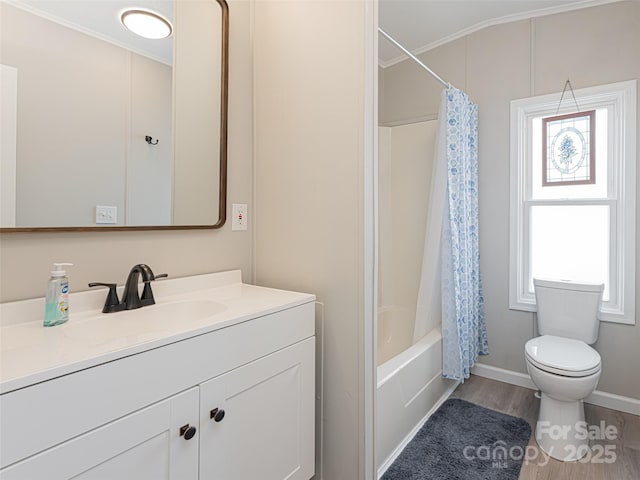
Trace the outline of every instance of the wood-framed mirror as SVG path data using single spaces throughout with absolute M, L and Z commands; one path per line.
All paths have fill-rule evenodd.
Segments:
M 7 0 L 0 3 L 0 45 L 2 133 L 0 159 L 0 232 L 161 230 L 178 229 L 217 229 L 225 225 L 227 202 L 227 148 L 229 44 L 229 9 L 225 0 L 146 0 L 140 5 L 169 20 L 173 26 L 172 36 L 157 41 L 140 37 L 125 29 L 119 18 L 126 8 L 135 8 L 137 3 L 126 0 Z

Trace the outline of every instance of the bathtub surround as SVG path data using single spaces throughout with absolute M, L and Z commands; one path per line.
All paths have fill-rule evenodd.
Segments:
M 480 244 L 487 329 L 491 344 L 491 355 L 482 358 L 478 371 L 512 371 L 514 380 L 527 373 L 522 352 L 526 341 L 535 336 L 533 314 L 508 309 L 509 183 L 509 106 L 511 100 L 560 91 L 568 77 L 574 89 L 640 78 L 640 1 L 623 1 L 569 12 L 493 26 L 452 41 L 420 55 L 421 59 L 454 85 L 467 91 L 479 106 L 479 166 Z M 640 397 L 640 385 L 635 368 L 640 362 L 640 322 L 634 326 L 608 323 L 601 324 L 599 340 L 593 347 L 602 355 L 602 376 L 596 393 L 600 399 L 608 395 L 617 402 L 621 396 L 637 402 Z M 438 111 L 437 96 L 442 86 L 416 69 L 412 63 L 405 61 L 383 70 L 383 98 L 382 125 L 394 125 L 434 117 Z M 575 55 L 558 55 L 558 45 L 576 45 Z M 636 245 L 636 269 L 640 268 L 640 249 Z
M 431 186 L 429 191 L 428 210 L 424 240 L 424 246 L 420 254 L 422 258 L 422 267 L 419 280 L 419 288 L 416 303 L 413 341 L 417 342 L 437 324 L 441 324 L 442 314 L 442 300 L 441 283 L 442 279 L 441 260 L 441 248 L 447 190 L 446 133 L 446 124 L 434 120 L 437 124 L 437 131 L 434 152 L 424 152 L 429 155 L 428 159 L 432 166 Z M 440 112 L 445 112 L 447 100 L 445 90 L 440 95 Z
M 421 334 L 417 339 L 414 335 L 418 292 L 422 272 L 430 272 L 434 282 L 439 282 L 439 270 L 425 269 L 419 261 L 423 256 L 427 218 L 430 203 L 434 146 L 437 132 L 437 120 L 399 126 L 379 128 L 378 192 L 378 364 L 380 365 L 407 348 L 441 324 L 439 290 L 431 296 L 439 301 L 429 302 L 425 307 L 434 309 L 427 312 L 420 324 Z M 439 264 L 439 255 L 427 256 L 427 260 L 435 259 Z M 440 226 L 443 208 L 441 204 L 440 213 Z
M 422 478 L 436 480 L 446 480 L 456 478 L 463 478 L 467 480 L 517 480 L 523 460 L 523 455 L 510 456 L 509 452 L 524 452 L 531 433 L 531 428 L 526 420 L 482 407 L 460 399 L 449 399 L 433 414 L 407 447 L 386 472 L 381 480 L 408 480 Z

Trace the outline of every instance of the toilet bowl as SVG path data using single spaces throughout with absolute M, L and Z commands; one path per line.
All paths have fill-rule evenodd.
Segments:
M 537 325 L 541 336 L 529 340 L 524 347 L 527 370 L 533 382 L 541 392 L 540 410 L 536 427 L 536 439 L 541 449 L 553 458 L 563 461 L 575 461 L 585 456 L 589 450 L 588 430 L 584 414 L 583 400 L 595 390 L 601 373 L 601 358 L 598 352 L 589 345 L 597 341 L 599 322 L 597 316 L 603 289 L 603 284 L 581 284 L 564 281 L 554 281 L 534 279 L 537 309 Z
M 541 449 L 553 458 L 564 461 L 578 460 L 587 454 L 589 447 L 584 414 L 583 400 L 594 391 L 601 373 L 601 362 L 600 355 L 585 343 L 577 340 L 545 335 L 528 341 L 525 348 L 527 370 L 533 382 L 541 390 L 541 404 L 536 429 L 536 439 Z

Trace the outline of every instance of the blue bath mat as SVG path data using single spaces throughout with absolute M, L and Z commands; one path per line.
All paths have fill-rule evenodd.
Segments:
M 437 409 L 385 473 L 381 480 L 517 480 L 531 432 L 530 426 L 526 420 L 498 412 L 458 399 L 449 399 Z

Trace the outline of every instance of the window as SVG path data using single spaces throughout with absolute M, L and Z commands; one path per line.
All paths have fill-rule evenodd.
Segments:
M 574 91 L 580 112 L 573 103 L 565 101 L 558 112 L 560 93 L 511 101 L 510 294 L 510 309 L 536 311 L 532 278 L 566 279 L 580 282 L 605 283 L 600 319 L 606 321 L 635 324 L 635 204 L 636 152 L 636 80 Z

